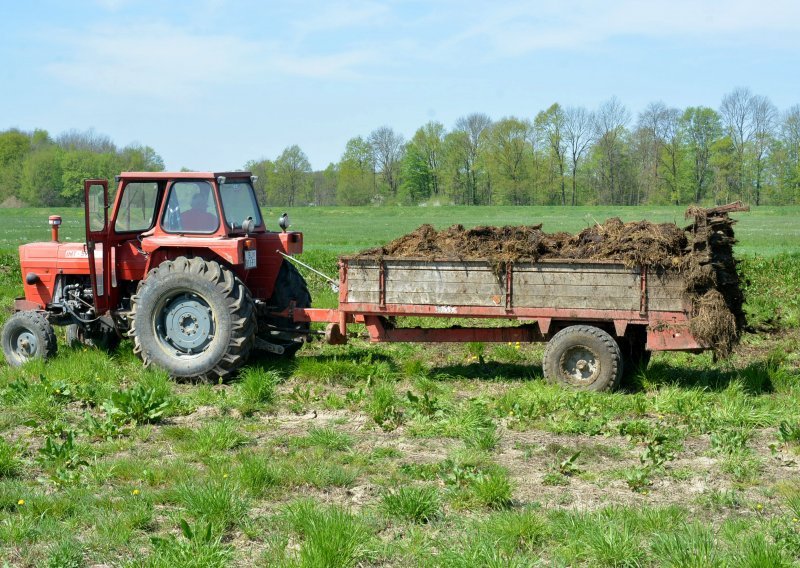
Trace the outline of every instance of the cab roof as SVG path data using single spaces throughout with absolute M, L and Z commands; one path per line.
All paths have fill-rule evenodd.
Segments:
M 123 172 L 114 178 L 118 181 L 121 179 L 136 179 L 159 180 L 184 179 L 196 179 L 213 180 L 220 176 L 235 178 L 250 178 L 252 174 L 248 171 L 234 171 L 232 172 Z

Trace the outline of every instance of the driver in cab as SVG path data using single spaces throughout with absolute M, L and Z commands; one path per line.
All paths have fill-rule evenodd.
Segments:
M 183 229 L 187 231 L 206 232 L 212 231 L 218 226 L 217 215 L 208 212 L 208 202 L 209 192 L 199 189 L 191 198 L 191 208 L 181 214 L 181 224 Z

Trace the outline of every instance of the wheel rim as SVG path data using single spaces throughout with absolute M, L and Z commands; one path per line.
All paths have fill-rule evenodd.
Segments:
M 35 334 L 27 330 L 20 330 L 11 341 L 14 352 L 21 362 L 35 357 L 38 350 L 38 340 Z
M 166 300 L 159 312 L 158 322 L 156 326 L 156 334 L 161 342 L 175 349 L 178 355 L 191 355 L 202 352 L 214 338 L 215 323 L 212 310 L 207 302 L 195 293 L 185 292 Z
M 560 374 L 569 384 L 585 386 L 592 384 L 598 377 L 600 373 L 600 361 L 594 352 L 590 349 L 582 345 L 578 345 L 569 348 L 564 352 L 560 360 Z

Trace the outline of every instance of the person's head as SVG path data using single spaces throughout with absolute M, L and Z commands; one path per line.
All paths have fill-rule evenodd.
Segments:
M 198 190 L 198 192 L 193 195 L 191 202 L 191 208 L 194 209 L 206 210 L 208 202 L 207 195 L 202 192 L 203 191 Z

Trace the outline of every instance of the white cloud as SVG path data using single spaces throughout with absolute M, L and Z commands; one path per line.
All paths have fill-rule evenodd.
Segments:
M 80 34 L 64 32 L 50 38 L 59 44 L 60 61 L 47 64 L 45 70 L 66 83 L 104 91 L 120 96 L 129 95 L 182 100 L 190 100 L 207 88 L 247 83 L 250 77 L 288 76 L 345 78 L 357 76 L 357 68 L 372 59 L 373 55 L 367 51 L 351 50 L 322 54 L 305 54 L 299 48 L 291 51 L 276 41 L 253 41 L 235 35 L 200 33 L 193 33 L 179 27 L 158 24 L 111 29 L 96 29 Z
M 451 46 L 482 40 L 488 42 L 499 55 L 516 55 L 543 49 L 580 49 L 598 44 L 617 37 L 689 38 L 710 41 L 737 39 L 743 43 L 751 42 L 757 33 L 759 42 L 770 41 L 770 33 L 788 35 L 800 32 L 800 3 L 792 0 L 763 0 L 755 7 L 752 1 L 742 0 L 717 1 L 709 0 L 674 0 L 668 3 L 633 0 L 597 2 L 586 0 L 549 0 L 541 2 L 516 2 L 492 5 L 489 9 L 479 5 L 474 11 L 467 10 L 470 22 L 463 32 L 454 35 L 444 44 Z
M 47 65 L 48 71 L 66 82 L 117 93 L 170 97 L 174 95 L 185 96 L 187 90 L 213 85 L 230 78 L 239 78 L 247 73 L 247 68 L 256 59 L 257 47 L 234 36 L 216 35 L 192 35 L 180 29 L 164 25 L 95 30 L 82 34 L 65 34 L 61 37 L 63 60 Z

